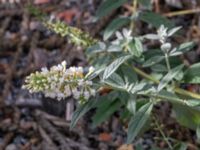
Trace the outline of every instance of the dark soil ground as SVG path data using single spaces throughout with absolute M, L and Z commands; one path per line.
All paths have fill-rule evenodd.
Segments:
M 59 63 L 65 59 L 69 66 L 88 66 L 82 49 L 75 47 L 66 40 L 44 28 L 40 22 L 28 12 L 26 8 L 28 1 L 17 0 L 13 3 L 4 3 L 0 0 L 0 150 L 82 150 L 117 150 L 133 150 L 137 144 L 141 144 L 143 148 L 149 150 L 154 144 L 161 148 L 165 148 L 166 144 L 156 129 L 146 132 L 142 137 L 137 139 L 132 145 L 125 146 L 127 123 L 121 123 L 117 114 L 113 115 L 108 121 L 95 128 L 91 128 L 89 118 L 92 113 L 88 113 L 87 117 L 81 119 L 75 129 L 69 130 L 69 125 L 72 111 L 74 107 L 73 100 L 69 99 L 58 102 L 50 99 L 44 98 L 42 94 L 30 94 L 28 91 L 21 89 L 25 76 L 45 66 L 51 66 Z M 115 17 L 121 14 L 128 15 L 131 7 L 127 4 L 101 20 L 97 24 L 92 23 L 92 19 L 101 0 L 80 0 L 76 1 L 72 0 L 34 0 L 32 3 L 50 16 L 54 16 L 73 26 L 78 27 L 98 38 L 106 25 Z M 152 0 L 155 13 L 160 13 L 168 17 L 178 25 L 183 26 L 184 36 L 173 40 L 177 43 L 193 40 L 199 43 L 200 35 L 200 31 L 199 0 L 185 0 L 180 2 L 179 0 L 164 0 L 159 2 L 158 0 Z M 159 114 L 158 119 L 163 126 L 165 134 L 173 138 L 185 141 L 189 144 L 189 149 L 194 150 L 198 150 L 195 132 L 180 126 L 171 116 L 171 106 L 167 103 L 162 103 L 155 107 L 154 111 Z M 199 62 L 200 47 L 198 45 L 193 52 L 186 54 L 182 59 L 188 63 Z M 152 29 L 143 23 L 139 22 L 136 24 L 137 34 L 141 34 L 148 33 Z M 191 11 L 190 14 L 183 14 L 175 15 L 170 12 L 184 10 L 193 10 L 197 8 L 196 12 Z M 199 91 L 196 87 L 190 86 L 191 90 Z

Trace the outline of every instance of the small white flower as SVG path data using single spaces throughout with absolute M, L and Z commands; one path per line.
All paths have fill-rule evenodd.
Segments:
M 85 92 L 83 94 L 85 99 L 89 99 L 90 95 L 91 94 L 87 91 L 83 91 Z
M 90 86 L 94 83 L 92 81 L 85 81 L 85 84 Z
M 63 66 L 59 64 L 57 67 L 58 71 L 62 71 L 63 70 Z
M 84 84 L 84 80 L 82 79 L 81 78 L 78 82 L 79 87 L 80 86 L 83 86 Z
M 71 95 L 71 91 L 69 86 L 67 84 L 64 89 L 64 93 L 66 96 L 67 97 Z
M 92 90 L 90 91 L 92 96 L 95 96 L 96 95 L 96 91 L 94 89 L 90 89 Z
M 66 96 L 62 93 L 57 93 L 57 98 L 60 100 L 64 98 Z
M 88 74 L 90 74 L 94 72 L 95 70 L 96 69 L 92 66 L 88 68 L 90 69 L 89 70 Z
M 62 61 L 61 65 L 64 67 L 66 67 L 67 63 L 66 61 Z
M 78 67 L 76 71 L 80 73 L 83 73 L 83 67 Z
M 49 89 L 49 85 L 45 84 L 47 85 L 44 86 L 45 90 Z
M 73 88 L 72 91 L 73 94 L 77 92 L 78 92 L 77 88 Z
M 76 72 L 76 68 L 75 67 L 71 67 L 70 66 L 69 71 L 73 73 Z
M 79 91 L 75 91 L 77 92 L 73 92 L 73 96 L 75 99 L 79 99 L 81 96 L 81 92 Z
M 59 80 L 60 83 L 63 83 L 65 81 L 64 77 L 61 77 Z
M 44 66 L 41 70 L 41 73 L 45 75 L 47 75 L 49 72 L 47 68 L 45 67 Z

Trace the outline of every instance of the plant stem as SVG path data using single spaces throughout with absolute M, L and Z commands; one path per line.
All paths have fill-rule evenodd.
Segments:
M 200 11 L 200 10 L 198 7 L 197 9 L 193 9 L 185 10 L 170 12 L 163 15 L 167 17 L 172 17 L 182 15 L 186 15 L 195 13 L 199 13 Z
M 133 70 L 140 75 L 149 80 L 154 82 L 155 83 L 159 84 L 159 81 L 156 79 L 155 79 L 151 76 L 147 74 L 138 68 L 134 66 L 132 66 Z
M 158 122 L 156 117 L 153 117 L 155 122 L 155 124 L 157 128 L 164 140 L 167 144 L 170 149 L 173 150 L 173 148 L 167 137 L 164 132 L 163 132 L 161 127 L 159 123 Z
M 137 0 L 133 0 L 133 7 L 132 12 L 132 16 L 135 15 L 135 14 L 137 10 Z M 130 25 L 130 29 L 133 30 L 134 28 L 134 20 L 132 20 Z
M 168 73 L 171 69 L 169 61 L 169 58 L 167 53 L 165 53 L 165 59 L 168 71 Z

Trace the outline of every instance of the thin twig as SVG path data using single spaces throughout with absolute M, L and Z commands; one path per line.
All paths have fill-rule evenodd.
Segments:
M 193 14 L 200 13 L 200 8 L 195 8 L 197 9 L 182 10 L 180 11 L 168 12 L 170 13 L 165 13 L 164 16 L 168 17 L 172 17 L 176 16 L 185 15 Z
M 158 122 L 157 118 L 155 117 L 153 117 L 154 121 L 155 124 L 158 130 L 162 136 L 164 140 L 167 144 L 170 149 L 173 150 L 173 148 L 170 142 L 169 141 L 168 137 L 166 136 L 161 127 L 159 123 Z

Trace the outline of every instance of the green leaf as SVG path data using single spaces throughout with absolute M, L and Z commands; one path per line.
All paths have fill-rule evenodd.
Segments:
M 179 104 L 186 105 L 184 101 L 182 101 L 184 100 L 178 97 L 178 96 L 173 93 L 169 92 L 165 90 L 160 91 L 157 95 L 159 98 L 160 98 L 168 101 L 170 101 L 168 102 Z
M 164 56 L 160 55 L 156 55 L 158 56 L 154 56 L 150 58 L 146 61 L 144 62 L 143 67 L 149 67 L 156 64 L 160 62 L 164 59 Z
M 98 43 L 88 48 L 87 47 L 86 53 L 90 55 L 93 54 L 104 52 L 106 51 L 106 44 L 102 42 L 98 42 Z
M 148 83 L 142 82 L 140 83 L 134 83 L 126 85 L 124 89 L 128 92 L 134 94 L 137 92 L 142 90 L 147 84 Z
M 129 84 L 134 83 L 138 80 L 137 75 L 132 69 L 130 66 L 125 65 L 121 65 L 118 71 L 116 72 L 120 74 L 119 75 L 123 78 L 124 82 L 124 84 Z
M 140 14 L 139 19 L 147 23 L 148 24 L 150 24 L 155 27 L 158 28 L 162 25 L 166 26 L 164 27 L 172 28 L 174 25 L 171 21 L 164 17 L 159 14 L 151 12 L 143 12 L 141 13 Z
M 98 19 L 109 14 L 112 10 L 116 9 L 126 2 L 128 1 L 126 0 L 107 0 L 103 1 L 98 9 L 96 14 L 96 18 Z
M 185 43 L 184 43 L 179 46 L 171 51 L 169 55 L 172 56 L 177 56 L 182 54 L 192 49 L 192 47 L 193 49 L 196 44 L 193 42 L 187 42 Z
M 127 109 L 134 115 L 136 111 L 136 95 L 133 95 L 131 94 L 128 100 L 127 105 Z
M 166 148 L 162 149 L 164 148 L 159 148 L 154 145 L 151 147 L 151 150 L 170 150 Z
M 142 144 L 138 144 L 135 146 L 135 150 L 143 150 L 143 148 Z
M 177 143 L 179 144 L 175 145 L 174 150 L 187 150 L 187 146 L 188 147 L 186 143 L 180 142 L 182 143 Z
M 107 78 L 118 69 L 119 66 L 132 57 L 133 56 L 127 55 L 125 56 L 123 56 L 119 58 L 114 61 L 107 67 L 106 68 L 103 75 L 103 79 L 106 79 Z
M 161 64 L 156 64 L 152 66 L 151 65 L 151 70 L 155 72 L 167 72 L 168 71 L 166 66 Z
M 118 75 L 115 73 L 111 75 L 109 79 L 103 81 L 105 82 L 102 82 L 118 90 L 125 91 L 132 94 L 136 94 L 135 93 L 144 89 L 146 85 L 146 83 L 138 83 L 124 84 L 123 80 L 121 80 L 122 78 Z
M 146 51 L 142 54 L 144 54 L 145 60 L 147 60 L 154 56 L 159 55 L 159 56 L 163 56 L 163 52 L 159 49 L 148 49 L 148 51 Z
M 185 65 L 181 65 L 177 66 L 177 67 L 172 69 L 165 75 L 161 81 L 158 86 L 158 91 L 162 90 L 177 74 L 181 71 L 184 66 Z
M 183 27 L 178 26 L 180 27 L 175 27 L 169 30 L 167 34 L 169 35 L 167 36 L 172 36 L 174 34 Z
M 187 105 L 178 104 L 173 103 L 173 110 L 174 110 L 177 121 L 182 125 L 191 129 L 196 130 L 196 129 L 200 124 L 200 110 L 196 109 L 192 107 L 187 106 Z
M 111 52 L 109 53 L 114 52 L 118 52 L 122 51 L 122 47 L 121 47 L 117 45 L 109 45 L 107 49 L 107 52 Z
M 129 23 L 130 22 L 130 18 L 126 17 L 119 17 L 121 18 L 117 18 L 112 21 L 107 27 L 104 32 L 103 39 L 106 40 L 110 38 L 113 34 L 115 32 L 120 28 L 125 25 Z
M 133 56 L 140 57 L 143 51 L 143 47 L 140 39 L 138 38 L 134 38 L 133 42 L 130 42 L 128 48 L 129 51 Z
M 196 129 L 196 133 L 198 141 L 200 141 L 200 125 L 198 125 Z
M 117 98 L 119 97 L 119 95 L 118 91 L 113 91 L 105 95 L 98 97 L 98 101 L 96 105 L 97 109 L 99 107 L 106 107 L 107 105 L 107 103 L 111 103 L 112 102 Z
M 163 90 L 158 93 L 157 94 L 158 97 L 165 100 L 169 101 L 169 102 L 178 104 L 185 105 L 185 106 L 193 108 L 197 110 L 200 110 L 200 100 L 194 99 L 187 99 L 187 100 L 179 98 L 176 94 L 169 92 L 165 90 Z
M 123 90 L 125 85 L 123 80 L 120 75 L 116 74 L 118 73 L 113 73 L 110 77 L 109 75 L 109 79 L 108 77 L 107 79 L 103 81 L 103 83 L 107 83 L 106 84 L 111 86 L 116 89 Z
M 185 83 L 194 83 L 195 84 L 200 83 L 200 63 L 195 63 L 197 64 L 194 64 L 187 69 L 184 73 L 184 78 L 183 79 Z
M 159 40 L 159 36 L 156 34 L 147 34 L 141 37 L 151 40 Z
M 94 127 L 100 124 L 104 121 L 110 117 L 110 115 L 112 115 L 115 111 L 119 109 L 121 105 L 121 103 L 119 99 L 114 99 L 116 100 L 112 101 L 108 99 L 107 98 L 105 102 L 107 102 L 103 104 L 105 105 L 99 105 L 97 109 L 95 116 L 94 114 L 92 121 L 93 119 L 93 127 Z
M 148 119 L 149 119 L 153 106 L 154 105 L 150 102 L 142 106 L 134 116 L 129 123 L 128 128 L 128 136 L 127 143 L 131 143 L 133 141 L 140 131 L 145 124 Z
M 150 10 L 152 9 L 152 7 L 151 0 L 139 0 L 138 2 L 145 7 Z
M 184 102 L 189 106 L 194 107 L 199 107 L 200 105 L 200 100 L 194 99 L 189 99 Z
M 94 67 L 96 68 L 107 67 L 109 63 L 110 64 L 112 61 L 112 59 L 110 55 L 98 55 L 98 57 L 94 57 L 94 56 L 90 59 L 90 63 L 93 64 Z
M 93 108 L 96 103 L 96 100 L 92 99 L 90 100 L 86 103 L 82 105 L 79 106 L 73 114 L 72 119 L 70 124 L 70 128 L 74 128 L 79 119 L 91 109 Z

